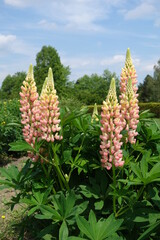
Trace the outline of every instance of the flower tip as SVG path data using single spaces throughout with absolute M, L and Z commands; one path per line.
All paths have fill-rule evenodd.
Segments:
M 115 83 L 115 79 L 113 78 L 112 77 L 110 85 L 110 89 L 116 89 Z
M 127 48 L 126 57 L 126 61 L 128 61 L 132 62 L 131 57 L 130 48 Z
M 48 71 L 48 77 L 49 79 L 53 79 L 53 74 L 51 66 Z
M 30 64 L 27 76 L 29 78 L 33 78 L 33 66 L 34 65 Z

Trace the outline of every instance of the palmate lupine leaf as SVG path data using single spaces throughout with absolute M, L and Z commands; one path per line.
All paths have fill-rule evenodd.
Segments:
M 104 220 L 100 219 L 101 220 L 97 221 L 96 217 L 93 211 L 91 210 L 90 212 L 88 221 L 83 217 L 79 216 L 78 218 L 77 216 L 77 224 L 81 232 L 90 239 L 93 240 L 104 240 L 116 233 L 116 232 L 122 224 L 123 220 L 121 219 L 116 220 L 113 214 L 108 217 L 108 218 Z
M 31 145 L 24 141 L 17 141 L 9 144 L 10 147 L 9 151 L 19 151 L 17 152 L 22 151 L 33 151 L 33 147 L 32 149 Z

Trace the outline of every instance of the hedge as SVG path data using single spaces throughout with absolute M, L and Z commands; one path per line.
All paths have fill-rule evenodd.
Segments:
M 149 109 L 151 113 L 154 113 L 155 115 L 155 117 L 160 118 L 160 102 L 150 102 L 148 103 L 139 103 L 140 111 L 148 110 Z M 90 105 L 88 106 L 87 106 L 89 110 L 88 110 L 91 114 L 93 111 L 94 105 Z M 97 105 L 97 109 L 100 114 L 101 109 L 101 105 Z

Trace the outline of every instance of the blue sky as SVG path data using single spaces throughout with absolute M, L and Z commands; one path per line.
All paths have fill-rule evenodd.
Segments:
M 0 86 L 4 78 L 9 74 L 13 74 L 19 71 L 27 71 L 30 63 L 35 64 L 36 55 L 41 49 L 43 45 L 51 45 L 57 50 L 62 62 L 66 66 L 70 65 L 71 73 L 70 79 L 75 80 L 84 75 L 93 73 L 102 74 L 105 69 L 109 69 L 111 72 L 115 72 L 120 77 L 121 69 L 124 65 L 126 51 L 129 46 L 132 57 L 138 76 L 138 83 L 142 82 L 147 74 L 153 75 L 153 67 L 160 58 L 160 0 L 0 0 Z

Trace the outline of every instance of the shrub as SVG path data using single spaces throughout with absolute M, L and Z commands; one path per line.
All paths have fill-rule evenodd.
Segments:
M 155 115 L 155 117 L 159 118 L 160 116 L 160 103 L 152 102 L 148 103 L 139 103 L 139 106 L 141 111 L 148 110 L 149 109 L 151 113 L 154 113 Z
M 7 101 L 1 101 L 0 104 L 0 146 L 0 154 L 8 154 L 9 146 L 8 144 L 14 141 L 22 139 L 21 127 L 20 120 L 20 115 L 19 106 L 20 108 L 19 101 L 17 100 L 9 100 Z

